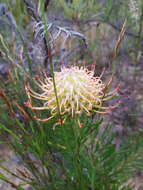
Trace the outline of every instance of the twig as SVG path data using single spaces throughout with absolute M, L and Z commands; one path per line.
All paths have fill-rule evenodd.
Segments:
M 49 25 L 47 22 L 46 26 L 46 30 L 47 29 L 51 38 L 51 41 L 50 39 L 49 44 L 51 44 L 58 39 L 58 36 L 59 38 L 61 34 L 64 34 L 65 37 L 64 38 L 62 46 L 63 48 L 65 44 L 68 39 L 73 36 L 74 37 L 80 38 L 80 39 L 84 41 L 82 42 L 86 44 L 87 47 L 86 39 L 84 35 L 83 34 L 73 30 L 72 29 L 68 27 L 64 27 L 58 26 L 53 23 L 49 23 Z M 45 36 L 45 29 L 44 31 L 45 26 L 41 21 L 37 23 L 36 22 L 35 31 L 36 29 L 35 36 L 36 39 L 39 34 L 43 39 Z
M 122 28 L 118 37 L 118 41 L 117 39 L 114 50 L 113 58 L 111 59 L 115 59 L 117 55 L 117 52 L 119 48 L 124 37 L 126 28 L 125 29 L 126 25 L 126 19 L 122 27 Z
M 30 15 L 34 18 L 36 22 L 41 22 L 42 19 L 41 18 L 36 11 L 36 7 L 33 5 L 32 1 L 28 0 L 23 0 L 23 1 L 27 8 L 27 10 L 29 14 Z M 46 69 L 49 64 L 49 60 L 48 55 L 49 49 L 47 44 L 47 40 L 45 36 L 44 35 L 43 40 L 44 48 L 46 56 L 45 57 L 44 62 L 44 66 Z
M 31 0 L 23 0 L 23 1 L 26 6 L 27 10 L 30 16 L 31 15 L 37 22 L 41 20 L 40 16 L 37 14 L 36 9 L 36 8 L 33 4 Z
M 50 0 L 45 0 L 44 9 L 44 11 L 46 11 L 48 6 L 50 2 Z

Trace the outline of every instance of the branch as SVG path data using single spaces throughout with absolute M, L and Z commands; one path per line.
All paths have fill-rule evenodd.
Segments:
M 34 18 L 36 22 L 41 22 L 42 20 L 40 16 L 38 14 L 36 10 L 36 8 L 33 4 L 31 0 L 23 0 L 23 1 L 26 6 L 28 12 L 31 17 L 32 15 L 32 18 Z M 49 56 L 48 58 L 49 50 L 47 43 L 46 37 L 44 35 L 43 40 L 44 48 L 46 55 L 44 61 L 44 65 L 46 69 L 48 65 L 49 63 L 50 65 Z M 47 8 L 49 1 L 46 1 L 45 4 L 46 8 Z

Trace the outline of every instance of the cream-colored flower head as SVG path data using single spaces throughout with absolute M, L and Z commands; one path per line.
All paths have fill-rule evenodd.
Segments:
M 55 88 L 53 83 L 53 79 L 49 77 L 48 78 L 45 72 L 44 71 L 42 78 L 38 77 L 35 81 L 35 82 L 38 86 L 39 90 L 40 88 L 41 93 L 36 92 L 31 89 L 28 83 L 26 86 L 26 91 L 29 98 L 28 105 L 31 109 L 36 110 L 43 110 L 47 109 L 51 111 L 51 117 L 57 115 L 59 110 L 61 115 L 66 114 L 66 113 L 72 116 L 83 113 L 90 115 L 93 111 L 98 112 L 100 112 L 100 109 L 107 109 L 101 105 L 104 103 L 102 102 L 111 98 L 115 92 L 114 90 L 112 93 L 105 93 L 105 89 L 107 86 L 102 82 L 101 77 L 95 77 L 93 71 L 90 71 L 83 67 L 79 68 L 80 67 L 74 67 L 74 66 L 70 68 L 65 68 L 65 67 L 61 69 L 61 72 L 55 72 L 54 74 L 57 97 L 57 99 L 55 93 Z M 32 98 L 35 98 L 40 100 L 44 103 L 42 107 L 36 107 L 32 106 Z

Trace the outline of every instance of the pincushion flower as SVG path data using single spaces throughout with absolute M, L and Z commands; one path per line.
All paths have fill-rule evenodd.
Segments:
M 104 113 L 108 110 L 118 106 L 118 103 L 113 106 L 107 107 L 103 107 L 103 102 L 108 100 L 114 96 L 117 91 L 117 89 L 111 92 L 107 93 L 107 88 L 111 81 L 106 84 L 103 83 L 101 79 L 102 75 L 98 77 L 94 77 L 94 72 L 87 70 L 84 66 L 80 68 L 74 66 L 70 68 L 62 68 L 60 72 L 54 72 L 55 85 L 54 87 L 53 78 L 47 76 L 45 71 L 42 77 L 36 77 L 35 83 L 36 83 L 41 92 L 40 93 L 36 92 L 31 88 L 29 84 L 26 85 L 26 91 L 29 99 L 27 105 L 29 107 L 33 110 L 50 110 L 51 114 L 51 117 L 45 119 L 45 121 L 48 120 L 56 115 L 60 112 L 60 115 L 68 114 L 73 117 L 76 115 L 84 113 L 84 114 L 89 115 L 93 112 Z M 34 98 L 42 101 L 43 106 L 39 107 L 32 106 L 32 98 Z M 56 87 L 56 92 L 55 90 Z

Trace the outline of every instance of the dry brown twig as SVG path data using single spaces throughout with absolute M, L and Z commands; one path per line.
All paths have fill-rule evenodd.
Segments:
M 124 37 L 126 29 L 126 20 L 125 20 L 122 27 L 117 40 L 115 44 L 115 46 L 113 54 L 113 59 L 112 57 L 113 61 L 117 56 L 119 48 Z

